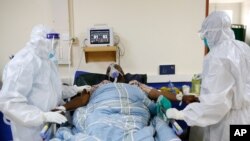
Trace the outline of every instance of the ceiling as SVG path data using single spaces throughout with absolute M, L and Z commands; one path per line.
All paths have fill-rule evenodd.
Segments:
M 249 1 L 247 0 L 209 0 L 209 3 L 240 3 L 245 1 Z

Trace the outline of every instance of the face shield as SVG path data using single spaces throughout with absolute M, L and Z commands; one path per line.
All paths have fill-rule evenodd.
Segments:
M 58 62 L 58 60 L 56 56 L 56 49 L 59 45 L 59 39 L 60 41 L 59 33 L 50 33 L 48 34 L 47 34 L 46 38 L 50 41 L 51 45 L 50 46 L 50 50 L 48 56 L 48 58 L 52 61 L 57 64 Z
M 199 35 L 201 39 L 202 40 L 203 40 L 205 46 L 208 48 L 210 47 L 209 44 L 212 45 L 213 45 L 213 43 L 208 41 L 208 39 L 212 40 L 211 39 L 210 37 L 209 39 L 209 33 L 211 37 L 211 35 L 215 35 L 215 33 L 217 33 L 224 30 L 222 29 L 224 28 L 214 28 L 212 29 L 208 29 L 201 31 L 199 31 Z M 214 41 L 213 39 L 212 41 Z

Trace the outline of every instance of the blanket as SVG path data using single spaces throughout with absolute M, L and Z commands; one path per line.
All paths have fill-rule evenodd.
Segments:
M 176 140 L 180 141 L 171 128 L 169 128 L 167 124 L 159 118 L 155 118 L 150 123 L 150 119 L 155 115 L 156 107 L 155 102 L 150 100 L 144 92 L 136 86 L 131 85 L 123 83 L 110 83 L 102 86 L 95 90 L 92 94 L 89 101 L 88 105 L 77 109 L 74 113 L 73 118 L 73 127 L 63 127 L 58 129 L 55 137 L 52 141 L 108 141 L 138 141 L 171 140 Z

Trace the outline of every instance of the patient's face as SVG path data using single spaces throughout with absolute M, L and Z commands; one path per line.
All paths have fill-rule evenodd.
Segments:
M 118 70 L 116 71 L 118 71 L 122 74 L 119 74 L 117 82 L 124 83 L 125 83 L 125 76 L 124 78 L 125 75 L 120 65 L 116 64 L 115 63 L 114 68 Z M 109 75 L 111 69 L 110 66 L 107 68 L 106 74 L 110 80 L 111 81 L 113 82 L 114 81 Z

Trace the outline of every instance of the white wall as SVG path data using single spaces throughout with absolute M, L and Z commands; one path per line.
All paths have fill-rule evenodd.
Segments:
M 241 24 L 246 25 L 246 37 L 245 41 L 249 46 L 250 44 L 250 11 L 250 1 L 241 1 L 243 2 L 233 3 L 210 3 L 209 6 L 209 13 L 216 10 L 232 10 L 233 12 L 233 18 L 232 23 L 235 24 Z
M 68 0 L 73 3 L 73 7 L 71 15 L 73 15 L 73 34 L 81 41 L 85 38 L 85 32 L 88 27 L 96 24 L 103 23 L 113 27 L 114 31 L 120 36 L 120 46 L 125 49 L 125 54 L 121 58 L 121 65 L 125 72 L 136 73 L 146 73 L 150 75 L 158 75 L 158 66 L 161 64 L 176 64 L 176 74 L 192 74 L 201 72 L 204 50 L 202 42 L 196 34 L 205 16 L 205 1 L 195 0 L 184 1 L 178 0 L 118 0 Z M 29 39 L 29 34 L 34 24 L 43 23 L 53 27 L 54 25 L 52 0 L 27 0 L 23 1 L 5 0 L 0 0 L 0 16 L 1 20 L 0 27 L 0 39 L 1 47 L 0 55 L 1 59 L 0 63 L 1 73 L 5 64 L 8 62 L 8 55 L 15 53 L 22 48 Z M 83 59 L 79 69 L 94 72 L 104 73 L 109 62 L 97 63 L 85 63 L 84 54 L 81 58 L 82 50 L 78 44 L 73 47 L 73 60 L 72 71 L 76 68 L 80 60 Z M 68 77 L 68 70 L 67 66 L 60 66 L 60 72 L 63 77 Z
M 233 11 L 232 20 L 232 24 L 242 24 L 241 19 L 241 3 L 210 3 L 209 6 L 209 13 L 211 13 L 213 11 L 227 10 L 231 10 Z
M 1 73 L 0 77 L 2 77 L 2 72 L 5 64 L 9 61 L 8 57 L 12 54 L 14 54 L 22 48 L 23 48 L 30 37 L 30 33 L 33 26 L 37 24 L 42 23 L 46 24 L 50 26 L 53 26 L 53 19 L 52 6 L 51 8 L 52 2 L 49 0 L 25 0 L 21 1 L 11 0 L 0 0 L 0 20 L 1 18 L 0 27 L 0 47 L 0 73 Z
M 245 26 L 246 24 L 246 38 L 245 42 L 249 45 L 250 45 L 250 1 L 247 1 L 243 3 L 242 6 L 242 22 Z

